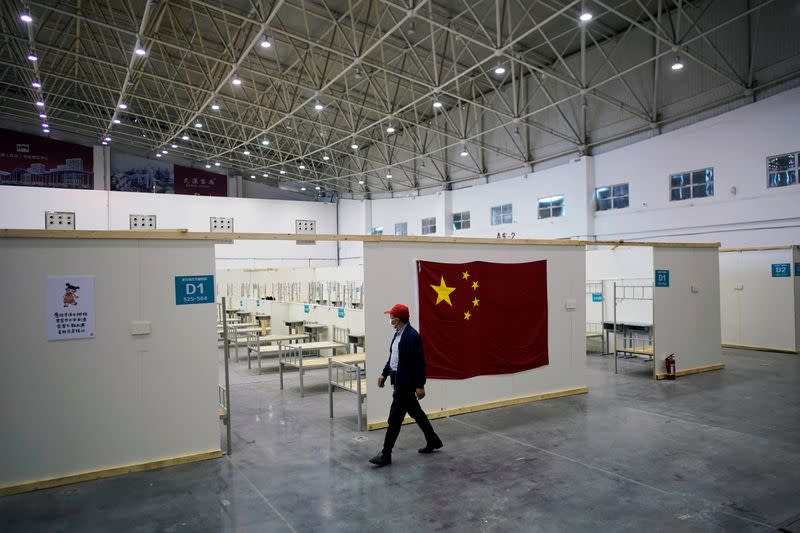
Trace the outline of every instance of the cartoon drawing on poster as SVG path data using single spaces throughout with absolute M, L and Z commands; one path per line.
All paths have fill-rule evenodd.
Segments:
M 47 303 L 46 307 L 47 313 L 46 319 L 48 340 L 63 340 L 95 337 L 95 321 L 94 276 L 68 276 L 64 277 L 48 277 L 46 293 Z

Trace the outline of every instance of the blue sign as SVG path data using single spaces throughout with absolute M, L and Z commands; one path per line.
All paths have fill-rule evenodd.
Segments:
M 800 276 L 800 262 L 796 262 L 795 265 L 795 276 Z
M 655 270 L 655 287 L 670 287 L 670 281 L 669 270 Z
M 779 264 L 772 264 L 771 267 L 772 277 L 791 277 L 791 263 L 781 263 Z
M 592 293 L 592 302 L 603 302 L 602 293 Z
M 308 305 L 304 305 L 304 313 L 308 314 L 310 311 L 310 306 Z
M 344 318 L 345 314 L 345 312 L 343 308 L 339 308 L 338 311 L 338 317 L 340 318 Z
M 260 303 L 261 301 L 262 300 L 258 299 L 256 301 L 256 307 L 260 307 Z
M 197 276 L 175 276 L 175 289 L 176 305 L 199 304 L 214 303 L 214 275 L 199 275 Z

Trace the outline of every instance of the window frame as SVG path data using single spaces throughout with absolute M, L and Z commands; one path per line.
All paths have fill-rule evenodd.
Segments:
M 469 210 L 457 212 L 452 214 L 452 226 L 454 231 L 458 231 L 472 228 L 471 227 L 471 214 Z M 458 224 L 460 225 L 456 227 L 457 222 L 456 219 L 457 214 L 459 217 Z
M 421 223 L 421 235 L 431 235 L 436 233 L 436 216 L 432 217 L 426 217 L 422 218 Z M 428 227 L 426 232 L 426 222 L 428 223 Z
M 767 189 L 777 189 L 794 185 L 800 184 L 800 177 L 797 172 L 800 172 L 800 151 L 789 152 L 765 157 L 765 163 L 767 183 Z M 769 166 L 769 160 L 773 158 L 778 158 L 790 155 L 794 157 L 794 168 L 781 171 L 771 172 Z M 781 172 L 794 172 L 794 182 L 778 185 L 771 185 L 771 178 L 772 174 L 778 174 Z
M 630 187 L 629 182 L 623 182 L 610 185 L 601 186 L 595 188 L 595 211 L 599 212 L 604 211 L 608 211 L 616 209 L 623 209 L 630 206 Z M 627 191 L 625 195 L 614 195 L 614 188 L 625 186 Z M 601 189 L 609 189 L 610 193 L 609 197 L 601 199 L 598 194 Z M 617 208 L 615 200 L 623 198 L 627 200 L 626 205 Z M 609 207 L 605 208 L 601 208 L 600 205 L 601 200 L 609 202 Z
M 507 203 L 496 206 L 492 206 L 490 209 L 490 225 L 494 226 L 513 223 L 513 203 Z M 495 222 L 495 211 L 498 210 L 497 215 L 499 217 L 499 221 Z
M 408 234 L 408 223 L 406 222 L 398 222 L 400 223 L 395 223 L 394 228 L 394 235 L 397 236 L 407 236 Z M 398 229 L 399 229 L 402 228 L 402 233 L 398 233 Z
M 538 198 L 537 203 L 537 218 L 540 220 L 544 220 L 564 217 L 566 212 L 566 203 L 564 194 L 558 194 L 550 196 Z M 555 207 L 561 210 L 558 215 L 553 215 L 554 206 L 551 204 L 559 199 L 561 200 L 561 205 Z M 547 201 L 549 205 L 546 207 L 541 207 L 542 201 Z M 549 214 L 543 217 L 542 214 L 543 210 L 547 210 Z
M 678 202 L 687 200 L 691 200 L 714 197 L 715 195 L 716 174 L 713 167 L 706 167 L 702 168 L 674 173 L 671 173 L 668 178 L 669 192 L 669 202 Z M 695 196 L 694 188 L 703 184 L 695 184 L 693 181 L 693 174 L 697 172 L 706 172 L 710 170 L 711 172 L 711 182 L 712 186 L 711 190 L 711 194 L 706 194 L 702 196 Z M 672 185 L 673 178 L 677 176 L 688 176 L 689 180 L 688 184 L 682 184 L 676 187 Z M 673 191 L 683 189 L 688 188 L 689 192 L 689 196 L 684 198 L 673 198 Z M 709 182 L 705 182 L 707 187 Z

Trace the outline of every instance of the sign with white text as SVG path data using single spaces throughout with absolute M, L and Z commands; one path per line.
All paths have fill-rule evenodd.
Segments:
M 214 275 L 197 275 L 193 276 L 175 276 L 175 289 L 176 305 L 201 304 L 210 303 L 214 302 Z

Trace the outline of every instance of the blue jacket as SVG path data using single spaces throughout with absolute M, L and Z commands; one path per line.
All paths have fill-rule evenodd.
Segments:
M 426 381 L 425 359 L 420 334 L 408 323 L 404 330 L 398 346 L 399 356 L 397 369 L 395 378 L 392 382 L 396 389 L 409 389 L 424 388 Z M 385 377 L 391 375 L 390 361 L 391 357 L 391 344 L 390 342 L 389 357 L 381 374 Z M 391 341 L 394 342 L 397 332 Z

